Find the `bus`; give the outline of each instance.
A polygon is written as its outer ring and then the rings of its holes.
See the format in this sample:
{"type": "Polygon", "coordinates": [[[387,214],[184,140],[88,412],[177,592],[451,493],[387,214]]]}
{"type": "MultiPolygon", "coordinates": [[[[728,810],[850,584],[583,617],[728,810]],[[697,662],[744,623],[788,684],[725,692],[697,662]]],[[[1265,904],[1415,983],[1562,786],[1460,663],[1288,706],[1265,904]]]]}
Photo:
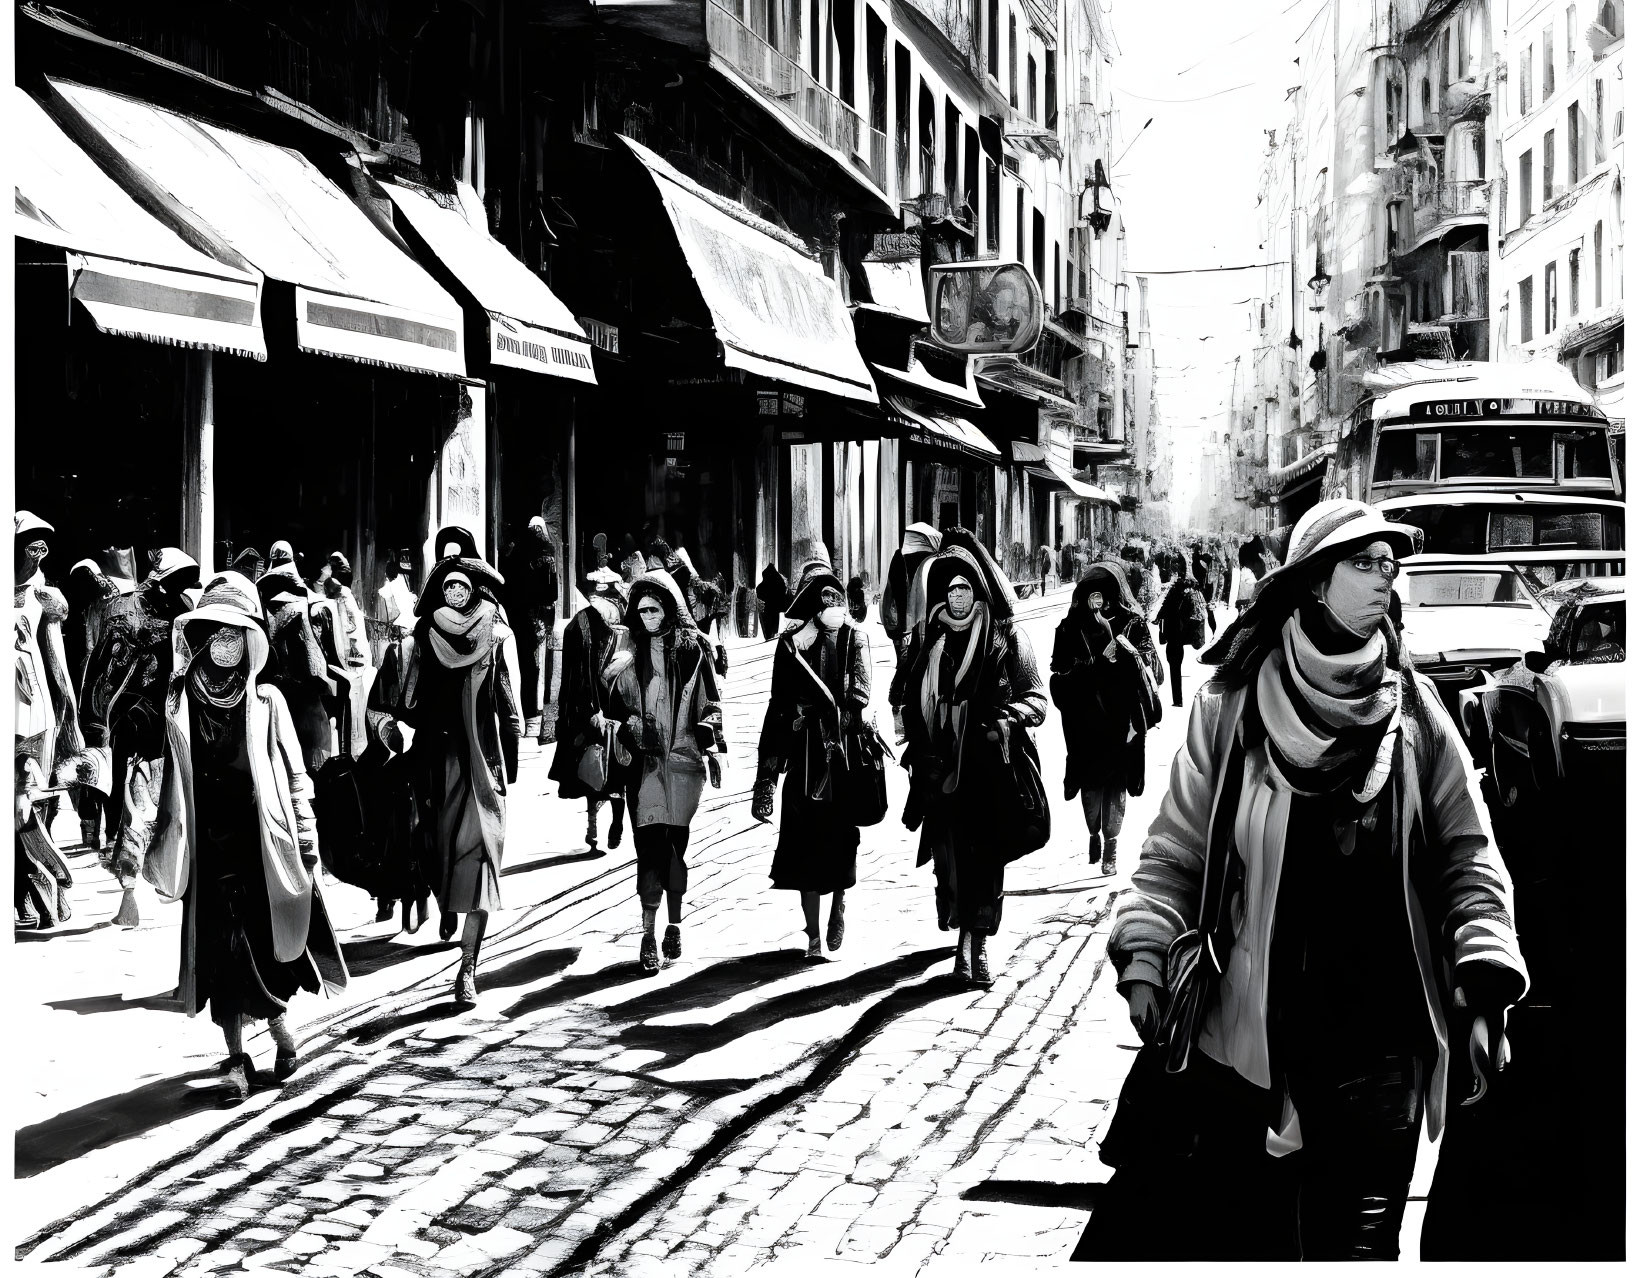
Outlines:
{"type": "Polygon", "coordinates": [[[1369,501],[1391,518],[1423,528],[1426,554],[1504,556],[1544,585],[1573,576],[1607,576],[1623,572],[1624,528],[1621,475],[1607,421],[1590,394],[1560,365],[1417,361],[1385,366],[1365,379],[1368,393],[1345,427],[1325,480],[1325,492],[1369,501]]]}

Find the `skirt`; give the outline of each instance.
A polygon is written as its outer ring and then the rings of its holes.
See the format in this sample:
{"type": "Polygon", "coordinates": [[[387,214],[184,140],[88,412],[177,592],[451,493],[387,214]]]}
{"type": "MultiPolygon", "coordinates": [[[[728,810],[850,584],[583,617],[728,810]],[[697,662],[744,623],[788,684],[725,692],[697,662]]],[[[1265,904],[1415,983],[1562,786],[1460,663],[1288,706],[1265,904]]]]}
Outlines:
{"type": "Polygon", "coordinates": [[[856,863],[861,831],[844,816],[838,804],[809,799],[795,771],[790,771],[783,787],[780,831],[770,873],[773,889],[828,893],[846,890],[856,885],[856,863]]]}

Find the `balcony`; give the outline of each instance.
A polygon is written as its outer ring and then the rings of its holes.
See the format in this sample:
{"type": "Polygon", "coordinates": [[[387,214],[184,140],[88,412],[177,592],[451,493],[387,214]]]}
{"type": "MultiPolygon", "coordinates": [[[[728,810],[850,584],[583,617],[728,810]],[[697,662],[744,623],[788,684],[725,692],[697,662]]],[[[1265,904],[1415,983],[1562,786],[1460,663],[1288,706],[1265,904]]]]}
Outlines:
{"type": "Polygon", "coordinates": [[[909,6],[931,24],[952,46],[959,59],[979,81],[985,81],[985,70],[982,64],[982,32],[976,29],[971,13],[970,0],[906,0],[909,6]]]}
{"type": "Polygon", "coordinates": [[[1463,219],[1486,224],[1489,216],[1490,184],[1487,180],[1443,181],[1434,182],[1422,176],[1415,184],[1414,234],[1417,241],[1436,225],[1444,222],[1463,219]]]}
{"type": "Polygon", "coordinates": [[[881,192],[888,192],[888,148],[884,132],[870,128],[862,117],[730,10],[710,0],[706,7],[708,49],[761,91],[772,107],[803,126],[821,145],[843,163],[868,179],[881,192]]]}

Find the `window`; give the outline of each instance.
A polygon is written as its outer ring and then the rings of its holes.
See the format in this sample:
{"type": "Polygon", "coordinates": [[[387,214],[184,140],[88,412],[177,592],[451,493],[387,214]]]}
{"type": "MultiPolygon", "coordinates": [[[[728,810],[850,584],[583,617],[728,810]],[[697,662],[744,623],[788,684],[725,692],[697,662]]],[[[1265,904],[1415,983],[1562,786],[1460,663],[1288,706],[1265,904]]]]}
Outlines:
{"type": "Polygon", "coordinates": [[[1605,119],[1605,103],[1604,80],[1596,79],[1594,86],[1594,127],[1593,131],[1594,153],[1594,164],[1601,164],[1605,162],[1607,149],[1605,119]]]}
{"type": "Polygon", "coordinates": [[[910,54],[905,46],[897,41],[894,52],[896,161],[900,190],[904,198],[910,193],[911,83],[910,54]]]}
{"type": "Polygon", "coordinates": [[[979,136],[975,129],[966,126],[964,131],[965,137],[964,178],[964,200],[970,211],[970,222],[973,228],[980,209],[979,174],[980,150],[979,136]]]}
{"type": "Polygon", "coordinates": [[[1557,328],[1557,285],[1556,262],[1546,264],[1544,272],[1544,334],[1549,335],[1557,328]]]}
{"type": "Polygon", "coordinates": [[[819,0],[810,0],[809,42],[810,64],[810,74],[813,80],[820,81],[822,74],[821,60],[822,30],[820,23],[821,4],[819,0]]]}
{"type": "Polygon", "coordinates": [[[1567,6],[1566,15],[1566,38],[1567,64],[1571,69],[1575,65],[1576,55],[1576,34],[1577,26],[1576,5],[1572,3],[1567,6]]]}
{"type": "Polygon", "coordinates": [[[1571,190],[1581,179],[1581,146],[1582,140],[1580,108],[1578,102],[1571,102],[1568,107],[1567,116],[1568,183],[1571,190]]]}
{"type": "Polygon", "coordinates": [[[1520,155],[1518,174],[1520,225],[1527,225],[1532,215],[1532,195],[1533,153],[1532,149],[1520,155]]]}
{"type": "Polygon", "coordinates": [[[957,105],[949,97],[945,102],[944,154],[943,171],[945,192],[948,197],[950,205],[956,208],[960,198],[960,131],[960,118],[957,105]]]}
{"type": "Polygon", "coordinates": [[[1543,206],[1550,203],[1553,197],[1554,185],[1553,177],[1555,157],[1555,130],[1547,130],[1543,138],[1542,184],[1543,188],[1542,202],[1543,206]]]}
{"type": "Polygon", "coordinates": [[[1027,109],[1029,118],[1036,122],[1038,118],[1038,97],[1037,68],[1036,61],[1033,56],[1029,54],[1027,60],[1027,109]]]}
{"type": "Polygon", "coordinates": [[[1057,67],[1057,53],[1053,50],[1046,50],[1044,84],[1045,126],[1053,130],[1057,127],[1059,111],[1057,67]]]}
{"type": "Polygon", "coordinates": [[[997,162],[990,157],[986,160],[986,253],[988,257],[997,257],[1000,251],[1000,185],[999,168],[997,162]]]}
{"type": "Polygon", "coordinates": [[[999,30],[998,15],[998,0],[988,0],[987,15],[987,71],[996,81],[998,74],[998,34],[999,30]]]}
{"type": "Polygon", "coordinates": [[[1024,189],[1017,184],[1016,190],[1015,227],[1016,233],[1015,256],[1016,261],[1025,263],[1026,259],[1025,248],[1025,220],[1024,189]]]}
{"type": "Polygon", "coordinates": [[[1581,264],[1581,249],[1577,247],[1569,252],[1568,261],[1569,284],[1568,289],[1568,313],[1571,318],[1579,314],[1580,306],[1581,264]]]}
{"type": "Polygon", "coordinates": [[[936,127],[934,95],[921,77],[919,99],[919,194],[935,194],[936,127]]]}
{"type": "Polygon", "coordinates": [[[1527,344],[1534,339],[1533,322],[1533,277],[1521,280],[1518,285],[1519,339],[1520,344],[1527,344]]]}
{"type": "Polygon", "coordinates": [[[1605,263],[1603,253],[1603,224],[1600,220],[1593,227],[1593,280],[1594,306],[1601,308],[1603,304],[1603,284],[1605,263]]]}
{"type": "Polygon", "coordinates": [[[1398,125],[1401,91],[1395,76],[1391,71],[1385,76],[1384,89],[1385,119],[1384,129],[1385,149],[1390,150],[1395,147],[1401,135],[1398,125]]]}
{"type": "MultiPolygon", "coordinates": [[[[834,0],[830,6],[834,36],[838,50],[838,65],[837,88],[838,95],[847,105],[856,106],[855,70],[856,66],[856,37],[855,22],[856,8],[854,0],[834,0]]],[[[831,63],[831,50],[828,58],[831,63]]]]}
{"type": "Polygon", "coordinates": [[[1470,60],[1468,44],[1469,20],[1467,15],[1463,14],[1455,26],[1457,41],[1456,80],[1467,80],[1470,75],[1470,60]]]}
{"type": "Polygon", "coordinates": [[[885,52],[887,36],[885,24],[873,10],[866,10],[866,27],[868,94],[868,119],[870,127],[882,134],[888,131],[888,102],[885,52]]]}
{"type": "Polygon", "coordinates": [[[1062,312],[1061,299],[1061,247],[1059,241],[1054,245],[1053,254],[1053,270],[1052,274],[1054,290],[1054,313],[1058,315],[1062,312]]]}
{"type": "Polygon", "coordinates": [[[1431,96],[1431,86],[1430,77],[1423,77],[1421,82],[1420,101],[1423,121],[1429,117],[1432,109],[1431,96]]]}
{"type": "Polygon", "coordinates": [[[1443,32],[1440,44],[1440,94],[1447,91],[1451,80],[1451,33],[1447,27],[1443,32]]]}
{"type": "Polygon", "coordinates": [[[1543,29],[1542,36],[1542,103],[1550,98],[1555,88],[1555,69],[1553,45],[1553,28],[1549,25],[1543,29]]]}
{"type": "Polygon", "coordinates": [[[1034,275],[1042,288],[1045,281],[1045,222],[1043,214],[1035,208],[1032,215],[1033,231],[1033,256],[1032,267],[1034,275]]]}
{"type": "Polygon", "coordinates": [[[1605,0],[1600,9],[1598,23],[1617,38],[1623,35],[1623,7],[1614,0],[1605,0]]]}
{"type": "Polygon", "coordinates": [[[1399,251],[1400,245],[1399,229],[1400,201],[1394,200],[1386,204],[1385,239],[1386,256],[1388,259],[1399,251]]]}
{"type": "Polygon", "coordinates": [[[1532,48],[1525,48],[1521,53],[1519,76],[1519,110],[1521,115],[1527,115],[1531,109],[1532,96],[1533,64],[1532,48]]]}
{"type": "Polygon", "coordinates": [[[1017,27],[1015,13],[1009,14],[1008,33],[1008,56],[1009,66],[1008,77],[1009,99],[1011,107],[1019,107],[1018,84],[1018,62],[1017,27]]]}

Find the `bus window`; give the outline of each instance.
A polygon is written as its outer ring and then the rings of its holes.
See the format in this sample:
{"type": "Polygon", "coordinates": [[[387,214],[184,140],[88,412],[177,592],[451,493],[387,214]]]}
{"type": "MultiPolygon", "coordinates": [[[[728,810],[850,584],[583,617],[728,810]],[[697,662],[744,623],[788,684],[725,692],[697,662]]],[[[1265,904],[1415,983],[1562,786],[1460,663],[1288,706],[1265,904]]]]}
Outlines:
{"type": "Polygon", "coordinates": [[[1442,474],[1446,479],[1469,478],[1515,478],[1552,479],[1550,432],[1538,431],[1504,431],[1497,427],[1478,431],[1445,432],[1442,451],[1442,474]]]}
{"type": "Polygon", "coordinates": [[[1435,482],[1438,477],[1438,468],[1440,435],[1436,433],[1397,431],[1382,433],[1377,446],[1374,473],[1374,482],[1435,482]]]}
{"type": "Polygon", "coordinates": [[[1556,438],[1557,479],[1564,480],[1591,478],[1606,479],[1610,478],[1610,460],[1605,436],[1597,432],[1588,431],[1576,433],[1560,433],[1556,438]]]}

